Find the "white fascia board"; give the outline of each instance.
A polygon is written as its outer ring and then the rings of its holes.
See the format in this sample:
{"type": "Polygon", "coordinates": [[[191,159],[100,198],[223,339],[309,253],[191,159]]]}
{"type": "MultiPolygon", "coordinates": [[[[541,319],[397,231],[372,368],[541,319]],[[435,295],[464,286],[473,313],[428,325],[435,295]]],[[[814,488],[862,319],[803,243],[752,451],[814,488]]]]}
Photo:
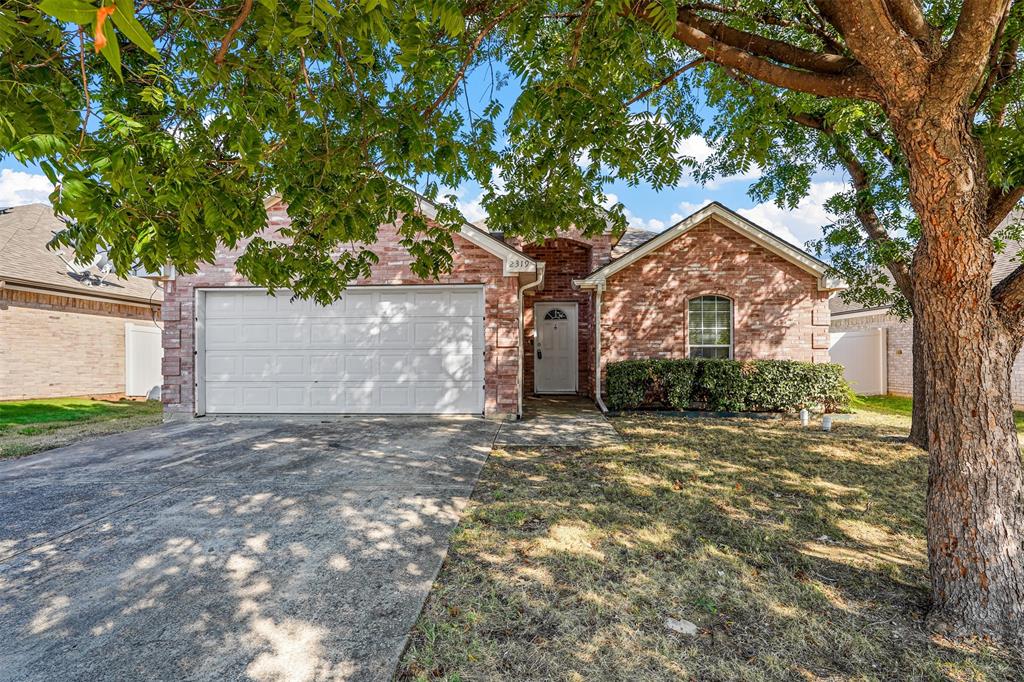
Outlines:
{"type": "Polygon", "coordinates": [[[859,309],[830,313],[830,320],[838,320],[872,316],[889,315],[892,307],[887,305],[874,308],[859,309]]]}
{"type": "Polygon", "coordinates": [[[664,232],[595,272],[580,282],[580,287],[586,289],[596,288],[598,282],[604,282],[611,276],[684,234],[710,217],[716,217],[725,224],[739,232],[760,246],[818,277],[818,289],[824,291],[847,288],[841,280],[827,276],[827,267],[822,263],[801,250],[773,237],[748,220],[716,203],[711,203],[678,223],[664,232]]]}

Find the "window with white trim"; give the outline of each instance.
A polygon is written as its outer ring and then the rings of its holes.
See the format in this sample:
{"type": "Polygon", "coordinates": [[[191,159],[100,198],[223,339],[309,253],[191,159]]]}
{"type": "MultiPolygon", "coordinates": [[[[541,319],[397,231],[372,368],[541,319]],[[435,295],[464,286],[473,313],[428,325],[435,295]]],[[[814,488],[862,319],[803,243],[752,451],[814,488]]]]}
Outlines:
{"type": "Polygon", "coordinates": [[[727,359],[732,358],[732,300],[719,296],[702,296],[690,300],[688,311],[688,341],[690,358],[727,359]]]}

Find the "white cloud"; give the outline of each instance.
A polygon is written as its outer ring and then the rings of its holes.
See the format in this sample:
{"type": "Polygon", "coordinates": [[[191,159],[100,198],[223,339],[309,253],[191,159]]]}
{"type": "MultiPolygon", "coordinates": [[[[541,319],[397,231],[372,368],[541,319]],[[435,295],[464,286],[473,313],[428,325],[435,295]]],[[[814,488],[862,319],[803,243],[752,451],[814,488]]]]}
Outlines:
{"type": "Polygon", "coordinates": [[[486,223],[488,215],[482,206],[483,191],[474,198],[465,202],[461,196],[457,200],[457,206],[467,220],[472,223],[482,226],[486,223]]]}
{"type": "MultiPolygon", "coordinates": [[[[632,213],[628,208],[624,206],[624,214],[630,227],[656,232],[661,232],[669,226],[657,218],[645,219],[632,213]]],[[[616,194],[607,192],[605,201],[603,205],[606,209],[618,202],[618,198],[616,194]]]]}
{"type": "MultiPolygon", "coordinates": [[[[688,157],[699,165],[704,163],[714,154],[714,149],[705,138],[699,135],[691,135],[681,140],[676,148],[676,155],[680,157],[688,157]]],[[[761,178],[762,170],[759,166],[755,165],[747,171],[738,174],[721,177],[716,177],[706,183],[704,187],[710,190],[718,189],[726,184],[734,182],[747,182],[761,178]]],[[[698,184],[689,173],[679,184],[683,187],[691,187],[698,184]]]]}
{"type": "Polygon", "coordinates": [[[34,203],[49,203],[48,195],[53,191],[53,187],[44,175],[8,169],[1,169],[0,174],[0,207],[17,206],[34,203]]]}
{"type": "Polygon", "coordinates": [[[832,222],[837,218],[825,209],[824,203],[835,194],[847,190],[848,186],[844,183],[833,180],[817,182],[812,182],[808,195],[801,200],[796,208],[792,210],[781,208],[771,202],[762,203],[748,209],[739,209],[737,212],[755,223],[771,231],[780,237],[802,248],[807,240],[820,238],[823,226],[832,222]]]}

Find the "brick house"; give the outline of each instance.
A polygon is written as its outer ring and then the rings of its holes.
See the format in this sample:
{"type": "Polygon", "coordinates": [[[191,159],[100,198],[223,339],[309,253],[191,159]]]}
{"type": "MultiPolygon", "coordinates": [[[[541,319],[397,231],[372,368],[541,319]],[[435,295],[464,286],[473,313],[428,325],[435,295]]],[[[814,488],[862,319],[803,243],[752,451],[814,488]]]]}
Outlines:
{"type": "MultiPolygon", "coordinates": [[[[589,238],[571,230],[542,244],[522,244],[466,223],[456,235],[453,268],[437,280],[425,281],[411,273],[408,254],[399,246],[396,225],[382,225],[374,251],[380,258],[370,277],[353,283],[336,303],[325,307],[284,296],[270,297],[244,280],[233,267],[241,249],[219,251],[215,263],[167,282],[164,304],[164,403],[168,418],[237,413],[469,413],[496,416],[521,414],[524,394],[572,394],[597,398],[604,364],[624,358],[693,356],[828,361],[829,297],[842,285],[828,278],[825,264],[717,203],[709,205],[660,234],[631,230],[621,237],[608,233],[589,238]]],[[[287,207],[274,198],[267,202],[269,236],[288,223],[287,207]]],[[[421,209],[430,218],[433,209],[425,202],[421,209]]]]}
{"type": "Polygon", "coordinates": [[[143,383],[147,376],[151,377],[150,387],[159,386],[158,361],[147,359],[160,352],[157,327],[163,291],[152,282],[135,276],[126,280],[69,264],[73,256],[48,250],[45,244],[65,225],[53,215],[51,206],[36,204],[0,210],[0,400],[25,399],[93,395],[123,395],[127,392],[126,377],[134,372],[143,383]],[[145,343],[152,338],[148,355],[135,354],[128,346],[138,339],[145,343]]]}
{"type": "MultiPolygon", "coordinates": [[[[901,320],[890,313],[890,306],[867,307],[853,302],[847,303],[837,297],[830,300],[831,324],[831,347],[836,355],[836,362],[843,364],[848,378],[856,391],[871,394],[887,394],[912,397],[913,381],[912,320],[901,320]]],[[[991,276],[993,287],[1020,265],[1024,246],[1018,241],[1008,241],[1000,253],[995,254],[991,276]]],[[[1011,375],[1011,397],[1015,407],[1024,408],[1024,354],[1020,354],[1014,363],[1011,375]]],[[[1017,209],[1007,217],[999,229],[1024,221],[1024,210],[1017,209]]]]}

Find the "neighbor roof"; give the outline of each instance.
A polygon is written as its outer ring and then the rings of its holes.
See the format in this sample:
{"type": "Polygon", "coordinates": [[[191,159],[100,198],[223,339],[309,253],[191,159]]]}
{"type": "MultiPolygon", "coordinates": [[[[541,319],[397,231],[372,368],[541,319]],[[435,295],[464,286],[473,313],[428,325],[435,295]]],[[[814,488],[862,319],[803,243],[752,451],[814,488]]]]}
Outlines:
{"type": "Polygon", "coordinates": [[[658,236],[659,233],[637,228],[627,228],[613,248],[611,254],[613,259],[619,258],[650,240],[658,236]]]}
{"type": "MultiPolygon", "coordinates": [[[[132,276],[122,279],[110,274],[100,282],[98,276],[80,277],[72,276],[58,253],[47,248],[47,244],[57,231],[64,229],[65,223],[54,215],[50,206],[41,203],[5,209],[0,215],[0,280],[10,284],[97,297],[159,304],[162,300],[162,290],[149,280],[132,276]]],[[[69,250],[64,259],[72,261],[69,250]]]]}
{"type": "MultiPolygon", "coordinates": [[[[579,282],[581,288],[594,288],[616,273],[686,233],[709,218],[714,217],[759,245],[794,264],[817,277],[819,290],[836,290],[846,287],[841,281],[828,275],[829,267],[826,263],[741,216],[718,202],[712,202],[654,237],[644,240],[642,235],[634,234],[631,239],[639,244],[579,282]]],[[[623,240],[629,235],[628,231],[623,240]]]]}
{"type": "MultiPolygon", "coordinates": [[[[1017,241],[1008,241],[1001,252],[995,254],[990,280],[993,287],[1001,281],[1015,269],[1022,264],[1022,252],[1024,252],[1024,243],[1017,241]]],[[[891,306],[885,305],[868,307],[856,302],[846,302],[837,296],[829,300],[830,311],[833,316],[857,313],[882,312],[888,311],[891,306]]],[[[997,230],[1024,220],[1024,208],[1018,208],[1011,212],[999,226],[997,230]]]]}

